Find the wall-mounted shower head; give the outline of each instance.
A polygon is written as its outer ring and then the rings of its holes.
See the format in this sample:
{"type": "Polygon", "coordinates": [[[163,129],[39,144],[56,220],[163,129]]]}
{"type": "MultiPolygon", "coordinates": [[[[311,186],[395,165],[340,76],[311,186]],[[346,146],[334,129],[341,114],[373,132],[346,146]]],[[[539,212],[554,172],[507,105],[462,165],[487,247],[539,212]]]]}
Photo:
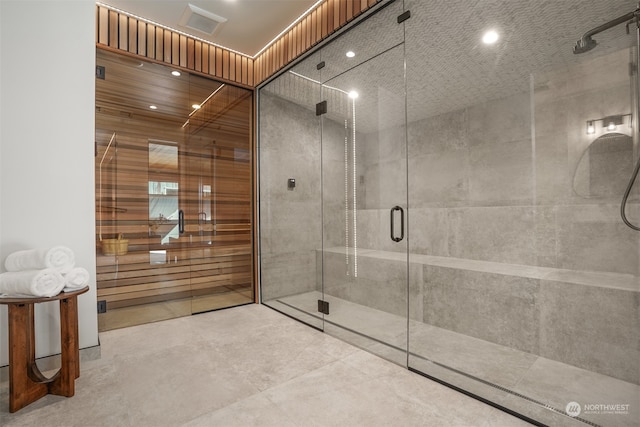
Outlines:
{"type": "Polygon", "coordinates": [[[597,46],[597,42],[594,40],[589,36],[582,38],[576,42],[576,44],[573,49],[573,53],[575,54],[579,54],[587,52],[591,50],[597,46]]]}

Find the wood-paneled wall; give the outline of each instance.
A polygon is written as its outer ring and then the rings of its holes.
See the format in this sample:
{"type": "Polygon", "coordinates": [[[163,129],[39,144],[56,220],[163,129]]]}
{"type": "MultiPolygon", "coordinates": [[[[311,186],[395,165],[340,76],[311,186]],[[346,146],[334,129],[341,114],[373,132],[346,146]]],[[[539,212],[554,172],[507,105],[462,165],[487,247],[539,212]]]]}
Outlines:
{"type": "Polygon", "coordinates": [[[382,0],[325,0],[291,28],[274,43],[254,58],[254,82],[256,86],[268,78],[339,29],[345,26],[355,18],[382,0]]]}
{"type": "Polygon", "coordinates": [[[220,80],[244,86],[255,87],[339,29],[382,0],[325,0],[298,22],[266,49],[254,58],[205,42],[99,5],[96,14],[96,44],[170,65],[205,74],[220,80]]]}

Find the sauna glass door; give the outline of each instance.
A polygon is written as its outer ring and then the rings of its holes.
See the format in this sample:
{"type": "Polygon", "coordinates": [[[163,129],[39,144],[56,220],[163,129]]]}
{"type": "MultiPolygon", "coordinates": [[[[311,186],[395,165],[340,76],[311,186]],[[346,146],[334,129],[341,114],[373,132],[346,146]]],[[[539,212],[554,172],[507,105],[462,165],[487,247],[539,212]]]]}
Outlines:
{"type": "Polygon", "coordinates": [[[198,76],[190,76],[191,99],[196,100],[185,127],[186,141],[181,157],[183,164],[182,171],[184,190],[181,194],[184,223],[181,239],[186,247],[191,269],[192,312],[201,312],[246,303],[253,302],[252,273],[251,193],[251,139],[252,97],[250,91],[223,84],[213,88],[209,80],[198,76]]]}
{"type": "Polygon", "coordinates": [[[96,241],[98,301],[103,311],[99,315],[99,328],[105,330],[175,317],[252,302],[251,183],[251,138],[252,92],[186,73],[172,73],[172,68],[98,50],[97,65],[105,68],[104,79],[96,79],[96,241]]]}

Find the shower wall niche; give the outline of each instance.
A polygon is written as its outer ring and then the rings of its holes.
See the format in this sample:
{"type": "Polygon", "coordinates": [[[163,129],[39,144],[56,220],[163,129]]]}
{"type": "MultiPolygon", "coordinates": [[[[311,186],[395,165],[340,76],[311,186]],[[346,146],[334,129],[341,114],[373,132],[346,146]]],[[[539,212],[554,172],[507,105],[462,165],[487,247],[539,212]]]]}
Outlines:
{"type": "MultiPolygon", "coordinates": [[[[573,55],[572,48],[580,33],[598,25],[601,16],[614,18],[636,8],[634,2],[567,1],[553,4],[521,1],[450,2],[397,1],[325,45],[259,88],[259,116],[261,291],[264,304],[425,375],[463,389],[532,420],[551,425],[607,425],[638,426],[640,393],[640,234],[627,227],[620,218],[620,201],[638,156],[636,75],[637,49],[635,38],[626,34],[623,26],[599,35],[598,47],[586,55],[573,55]],[[484,45],[479,39],[490,24],[499,28],[500,40],[494,45],[484,45]],[[585,409],[612,402],[621,405],[616,413],[585,409]],[[605,117],[620,116],[616,129],[607,129],[605,117]],[[573,401],[582,406],[582,414],[567,411],[573,401]],[[397,18],[409,9],[412,17],[399,23],[397,18]],[[287,188],[288,178],[296,178],[296,189],[287,188]],[[596,125],[593,133],[586,127],[593,120],[596,125]]],[[[640,221],[637,187],[631,194],[626,213],[634,223],[640,221]]]]}

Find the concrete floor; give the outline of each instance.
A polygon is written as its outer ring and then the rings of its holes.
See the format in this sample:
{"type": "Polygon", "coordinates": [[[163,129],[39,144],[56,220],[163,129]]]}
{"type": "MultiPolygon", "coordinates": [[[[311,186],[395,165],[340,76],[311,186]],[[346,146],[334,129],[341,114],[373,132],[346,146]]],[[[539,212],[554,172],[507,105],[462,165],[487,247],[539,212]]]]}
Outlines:
{"type": "Polygon", "coordinates": [[[82,363],[80,377],[76,382],[76,395],[71,398],[48,396],[13,414],[8,413],[8,384],[6,379],[0,382],[0,422],[2,426],[244,426],[521,426],[528,424],[496,409],[413,373],[401,367],[295,321],[264,306],[249,305],[240,307],[100,333],[102,358],[82,363]]]}

